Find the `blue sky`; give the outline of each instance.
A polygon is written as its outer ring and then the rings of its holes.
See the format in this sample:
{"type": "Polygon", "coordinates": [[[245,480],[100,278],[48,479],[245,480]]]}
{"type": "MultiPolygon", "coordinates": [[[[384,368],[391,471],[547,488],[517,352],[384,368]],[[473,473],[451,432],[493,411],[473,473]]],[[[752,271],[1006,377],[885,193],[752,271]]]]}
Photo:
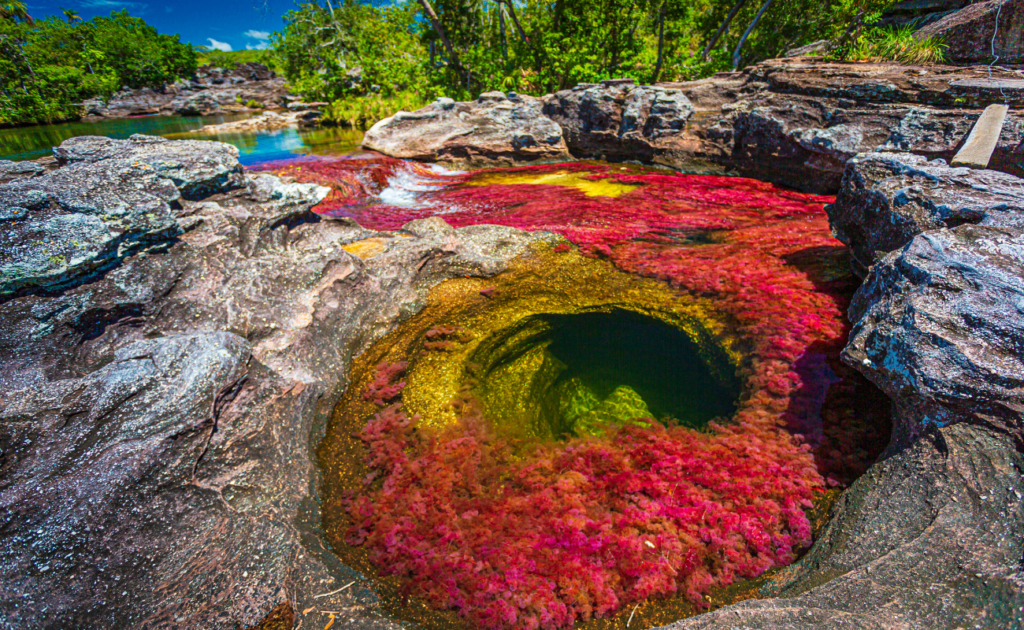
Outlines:
{"type": "Polygon", "coordinates": [[[36,18],[62,14],[60,7],[75,9],[85,20],[97,15],[107,15],[114,10],[127,9],[130,14],[143,18],[161,33],[180,34],[182,41],[223,49],[240,50],[265,46],[270,33],[283,27],[282,16],[296,5],[292,0],[181,0],[172,1],[149,0],[27,0],[29,13],[36,18]]]}

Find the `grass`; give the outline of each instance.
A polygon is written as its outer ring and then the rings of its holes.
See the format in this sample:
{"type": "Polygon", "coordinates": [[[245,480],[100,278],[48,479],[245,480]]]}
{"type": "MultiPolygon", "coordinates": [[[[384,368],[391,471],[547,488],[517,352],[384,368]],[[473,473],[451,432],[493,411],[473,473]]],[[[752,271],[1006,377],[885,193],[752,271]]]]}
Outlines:
{"type": "Polygon", "coordinates": [[[368,127],[381,120],[394,114],[400,110],[409,111],[414,111],[423,107],[434,99],[422,95],[408,92],[404,92],[388,97],[374,95],[350,97],[344,99],[336,100],[325,108],[323,113],[325,121],[336,124],[363,128],[368,127]]]}
{"type": "Polygon", "coordinates": [[[242,50],[227,52],[209,49],[200,50],[197,61],[199,66],[208,65],[228,69],[232,69],[242,63],[260,63],[266,65],[273,70],[278,71],[273,52],[268,50],[242,50]]]}
{"type": "Polygon", "coordinates": [[[836,59],[847,61],[863,61],[874,62],[895,61],[910,65],[940,63],[944,62],[947,45],[940,38],[916,39],[911,28],[905,27],[896,30],[876,28],[866,31],[850,44],[831,55],[836,59]]]}

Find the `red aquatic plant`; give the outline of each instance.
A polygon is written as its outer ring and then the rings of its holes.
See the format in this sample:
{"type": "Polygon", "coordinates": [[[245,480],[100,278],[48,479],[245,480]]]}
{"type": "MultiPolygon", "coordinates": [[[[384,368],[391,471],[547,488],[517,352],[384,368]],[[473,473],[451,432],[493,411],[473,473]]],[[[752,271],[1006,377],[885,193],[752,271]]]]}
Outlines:
{"type": "MultiPolygon", "coordinates": [[[[386,572],[401,575],[435,606],[456,609],[484,628],[553,628],[611,612],[648,596],[681,593],[699,605],[708,590],[789,562],[810,542],[810,523],[804,512],[816,490],[847,483],[873,461],[888,435],[884,409],[863,403],[862,386],[837,360],[848,331],[843,315],[852,287],[842,246],[831,237],[822,205],[831,198],[802,194],[741,178],[683,175],[583,163],[533,166],[487,171],[488,182],[558,173],[621,184],[617,197],[589,196],[582,187],[515,183],[474,185],[474,174],[439,175],[385,159],[375,166],[389,182],[404,168],[438,184],[403,207],[374,202],[373,195],[328,199],[316,212],[351,218],[372,229],[397,229],[410,220],[438,214],[455,227],[488,223],[560,233],[587,255],[605,258],[624,271],[669,282],[681,292],[711,298],[749,348],[741,369],[746,392],[733,419],[701,433],[684,427],[622,428],[606,435],[551,445],[513,445],[494,438],[471,399],[460,400],[462,424],[439,433],[420,431],[400,407],[401,367],[384,365],[364,396],[382,407],[363,432],[376,478],[350,503],[351,543],[366,545],[374,562],[386,572]]],[[[291,176],[349,191],[352,171],[315,163],[294,166],[291,176]]]]}

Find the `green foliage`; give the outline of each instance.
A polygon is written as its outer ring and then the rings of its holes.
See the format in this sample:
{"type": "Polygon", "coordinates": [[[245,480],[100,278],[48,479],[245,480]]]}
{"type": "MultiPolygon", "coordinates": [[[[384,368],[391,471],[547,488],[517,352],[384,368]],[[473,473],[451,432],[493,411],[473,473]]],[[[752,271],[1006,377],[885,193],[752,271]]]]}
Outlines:
{"type": "Polygon", "coordinates": [[[939,38],[915,39],[912,28],[906,27],[897,30],[877,29],[866,30],[847,44],[838,48],[833,52],[832,57],[839,60],[880,62],[887,61],[896,61],[906,64],[921,64],[940,63],[944,61],[947,45],[939,38]]]}
{"type": "Polygon", "coordinates": [[[410,92],[400,92],[387,97],[376,94],[366,96],[351,96],[336,100],[326,107],[323,112],[323,117],[327,122],[360,128],[366,128],[380,120],[392,115],[398,111],[414,111],[423,107],[429,103],[431,99],[423,97],[416,93],[410,92]]]}
{"type": "Polygon", "coordinates": [[[77,117],[79,101],[93,97],[108,97],[121,88],[159,87],[193,73],[196,68],[196,55],[191,46],[180,42],[178,36],[162,35],[139,18],[130,16],[126,11],[112,12],[109,16],[83,21],[72,11],[65,11],[65,20],[54,17],[36,21],[0,11],[0,125],[47,122],[77,117]]]}
{"type": "Polygon", "coordinates": [[[285,18],[287,25],[283,31],[274,35],[272,39],[283,72],[293,88],[307,100],[332,102],[349,97],[376,93],[386,98],[406,91],[426,96],[431,91],[427,79],[427,50],[418,36],[420,27],[416,19],[417,11],[412,4],[399,4],[380,7],[361,4],[353,0],[346,0],[332,8],[309,2],[288,13],[285,18]]]}
{"type": "Polygon", "coordinates": [[[432,0],[400,0],[383,8],[350,1],[328,3],[306,0],[285,17],[286,28],[274,36],[274,48],[281,61],[280,70],[304,99],[331,101],[340,121],[358,118],[355,97],[372,96],[369,112],[397,94],[409,94],[425,102],[441,94],[460,99],[471,98],[486,90],[499,90],[538,94],[610,78],[631,77],[641,82],[692,80],[733,68],[734,56],[740,68],[816,40],[851,41],[891,1],[882,0],[774,0],[756,20],[766,0],[432,0]],[[438,20],[436,29],[424,5],[429,5],[438,20]]]}
{"type": "Polygon", "coordinates": [[[243,63],[257,63],[265,65],[275,71],[280,71],[277,62],[276,56],[272,50],[242,50],[226,52],[204,47],[198,47],[198,66],[208,65],[221,68],[232,69],[243,63]]]}

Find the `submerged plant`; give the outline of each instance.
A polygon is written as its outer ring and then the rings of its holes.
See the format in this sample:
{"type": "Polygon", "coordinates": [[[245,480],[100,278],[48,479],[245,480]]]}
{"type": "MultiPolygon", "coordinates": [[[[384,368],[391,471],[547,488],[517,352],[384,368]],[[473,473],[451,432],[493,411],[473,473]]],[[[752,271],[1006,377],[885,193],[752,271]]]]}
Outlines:
{"type": "MultiPolygon", "coordinates": [[[[740,178],[682,175],[584,163],[519,167],[486,171],[486,185],[474,185],[475,174],[433,174],[388,158],[374,158],[360,176],[388,184],[411,172],[437,183],[403,206],[354,200],[351,179],[330,180],[355,171],[332,162],[313,162],[294,167],[289,174],[343,191],[315,209],[324,215],[349,217],[372,229],[396,230],[409,221],[440,213],[454,227],[488,223],[559,233],[579,249],[556,245],[550,255],[566,261],[600,257],[624,272],[667,282],[678,294],[712,302],[745,348],[738,370],[745,390],[732,417],[702,429],[620,417],[641,411],[598,413],[564,442],[533,442],[499,432],[468,389],[459,394],[457,421],[441,427],[410,416],[402,400],[404,366],[381,365],[364,397],[380,407],[362,432],[371,472],[348,504],[348,543],[365,547],[377,568],[407,580],[408,590],[439,608],[452,608],[482,628],[554,628],[613,613],[631,602],[679,593],[700,607],[709,590],[790,563],[812,540],[806,510],[818,490],[848,483],[870,464],[888,437],[885,412],[864,402],[859,383],[837,359],[848,330],[843,316],[853,284],[843,249],[830,234],[822,205],[832,199],[786,191],[765,183],[740,178]],[[609,180],[610,186],[579,185],[586,180],[609,180]]],[[[619,388],[609,398],[621,409],[644,409],[636,393],[619,388]]],[[[491,309],[503,301],[507,285],[475,289],[491,309]]],[[[566,393],[565,400],[586,399],[584,413],[604,403],[582,391],[566,393]]]]}

